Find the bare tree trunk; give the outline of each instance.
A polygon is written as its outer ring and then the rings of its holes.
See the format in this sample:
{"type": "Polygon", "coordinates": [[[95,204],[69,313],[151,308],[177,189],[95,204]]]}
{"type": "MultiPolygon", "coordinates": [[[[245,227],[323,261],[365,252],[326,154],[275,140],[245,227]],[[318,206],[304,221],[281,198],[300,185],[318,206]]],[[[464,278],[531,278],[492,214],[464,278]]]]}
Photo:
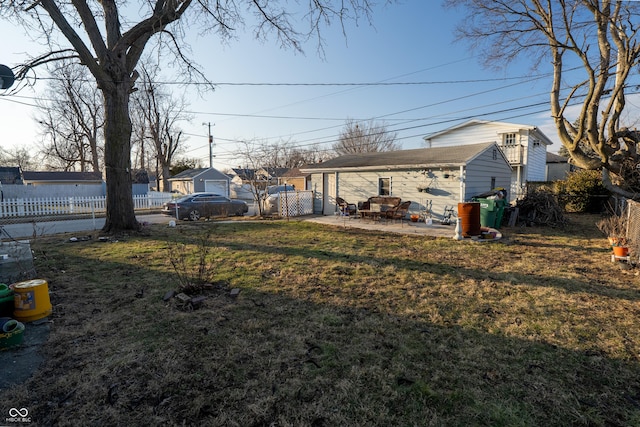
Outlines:
{"type": "Polygon", "coordinates": [[[170,191],[170,185],[169,181],[170,173],[170,169],[169,165],[165,162],[162,162],[162,191],[166,192],[170,191]]]}
{"type": "Polygon", "coordinates": [[[129,95],[128,90],[129,84],[115,84],[115,89],[110,91],[103,91],[105,99],[105,139],[110,142],[105,145],[105,165],[107,186],[106,203],[106,210],[107,214],[103,232],[109,232],[113,230],[140,230],[140,224],[136,221],[132,195],[131,160],[130,156],[132,127],[128,111],[129,95]]]}

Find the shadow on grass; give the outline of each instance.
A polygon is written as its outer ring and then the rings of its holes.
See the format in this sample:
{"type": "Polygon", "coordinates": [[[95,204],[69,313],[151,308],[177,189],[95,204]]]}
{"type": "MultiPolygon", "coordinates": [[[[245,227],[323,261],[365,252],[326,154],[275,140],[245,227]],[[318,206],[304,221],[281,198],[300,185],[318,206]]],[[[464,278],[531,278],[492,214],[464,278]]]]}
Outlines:
{"type": "MultiPolygon", "coordinates": [[[[361,255],[348,253],[335,246],[327,248],[315,247],[313,242],[292,242],[288,238],[280,241],[263,242],[252,240],[248,243],[240,244],[220,239],[215,242],[235,251],[252,251],[268,254],[314,258],[320,260],[328,259],[377,265],[381,268],[385,266],[393,266],[418,272],[427,272],[440,275],[449,275],[455,281],[462,277],[471,277],[480,280],[487,279],[499,282],[503,281],[522,286],[558,288],[570,293],[586,293],[631,301],[640,301],[640,294],[636,286],[621,287],[609,287],[600,283],[573,279],[545,276],[545,268],[539,268],[540,274],[511,272],[503,273],[487,267],[495,257],[509,264],[512,253],[519,256],[527,252],[510,246],[503,247],[501,252],[492,253],[493,247],[487,247],[487,263],[483,269],[469,268],[459,264],[443,262],[441,259],[436,262],[397,257],[393,250],[388,250],[388,255],[382,256],[361,255]]],[[[550,253],[549,257],[565,256],[578,257],[582,254],[590,254],[595,250],[584,245],[549,245],[549,249],[555,249],[556,255],[550,253]]],[[[375,231],[362,232],[350,230],[343,231],[343,235],[358,238],[364,235],[377,237],[386,241],[401,242],[405,239],[415,239],[415,241],[425,241],[424,237],[397,236],[375,231]]],[[[464,251],[456,242],[440,239],[451,246],[452,261],[456,260],[455,251],[464,251]]],[[[273,223],[257,225],[258,229],[266,227],[280,228],[283,224],[273,223]]],[[[603,250],[603,264],[608,262],[607,252],[603,250]]],[[[527,242],[518,242],[518,246],[528,246],[527,242]]],[[[329,240],[321,243],[334,243],[329,240]]],[[[357,243],[352,246],[357,250],[357,243]]],[[[252,232],[244,230],[248,235],[252,232]]],[[[535,243],[536,248],[542,246],[535,243]]]]}
{"type": "MultiPolygon", "coordinates": [[[[47,360],[29,381],[2,393],[0,411],[25,407],[37,425],[238,425],[245,426],[290,425],[443,425],[452,426],[485,425],[561,426],[572,425],[637,425],[640,420],[640,365],[635,361],[612,359],[596,349],[576,351],[535,341],[487,332],[479,326],[426,322],[423,315],[387,311],[385,301],[368,300],[354,308],[347,295],[319,300],[317,295],[299,294],[285,276],[260,277],[261,271],[226,266],[238,274],[230,286],[243,288],[239,297],[233,300],[225,290],[210,293],[202,309],[190,312],[162,301],[162,296],[179,282],[177,276],[132,254],[132,262],[113,262],[106,255],[96,259],[80,257],[65,249],[59,256],[49,253],[49,264],[39,264],[43,274],[51,276],[54,319],[50,341],[42,348],[47,360]],[[244,280],[258,276],[262,284],[243,287],[244,280]],[[64,259],[65,271],[54,267],[64,259]]],[[[336,250],[255,244],[240,245],[225,242],[223,229],[214,244],[251,255],[255,252],[312,258],[321,262],[368,262],[413,271],[487,278],[487,272],[402,259],[345,255],[336,250]]],[[[522,275],[525,284],[535,286],[536,279],[522,275]]],[[[340,291],[337,284],[324,284],[331,290],[340,291]]],[[[327,241],[320,235],[318,246],[327,241]]],[[[637,343],[628,344],[637,352],[637,343]]],[[[188,236],[175,236],[188,242],[188,236]]]]}

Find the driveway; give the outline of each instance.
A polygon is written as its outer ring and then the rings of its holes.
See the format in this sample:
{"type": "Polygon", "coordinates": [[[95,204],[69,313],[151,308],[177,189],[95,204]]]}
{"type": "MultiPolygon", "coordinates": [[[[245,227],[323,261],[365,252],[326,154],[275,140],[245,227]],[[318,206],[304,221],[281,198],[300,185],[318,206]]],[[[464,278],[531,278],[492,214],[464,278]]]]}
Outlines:
{"type": "MultiPolygon", "coordinates": [[[[105,218],[91,218],[89,219],[74,219],[55,221],[32,222],[28,223],[7,224],[0,226],[0,239],[27,239],[39,236],[70,232],[74,233],[85,232],[90,232],[100,230],[104,226],[105,218]]],[[[137,215],[138,222],[146,223],[168,223],[172,218],[159,214],[149,214],[147,215],[137,215]]]]}

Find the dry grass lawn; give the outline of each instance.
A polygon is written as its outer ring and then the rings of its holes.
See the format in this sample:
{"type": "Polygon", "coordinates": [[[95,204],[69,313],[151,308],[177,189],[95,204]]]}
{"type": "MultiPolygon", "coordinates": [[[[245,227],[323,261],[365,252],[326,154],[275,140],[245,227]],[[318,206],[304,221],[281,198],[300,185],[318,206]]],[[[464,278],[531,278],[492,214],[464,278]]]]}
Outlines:
{"type": "Polygon", "coordinates": [[[48,281],[54,308],[50,337],[41,350],[47,359],[29,381],[0,393],[0,399],[18,408],[28,407],[34,425],[131,426],[577,426],[640,426],[640,269],[611,262],[605,238],[596,228],[594,216],[573,216],[567,229],[535,228],[502,229],[507,238],[497,243],[474,243],[330,227],[304,222],[182,222],[175,228],[152,226],[144,236],[124,236],[115,241],[68,242],[68,236],[43,237],[32,243],[38,274],[48,281]],[[176,298],[163,302],[163,297],[173,289],[207,297],[195,309],[176,298]],[[229,294],[234,287],[241,290],[236,299],[229,294]]]}

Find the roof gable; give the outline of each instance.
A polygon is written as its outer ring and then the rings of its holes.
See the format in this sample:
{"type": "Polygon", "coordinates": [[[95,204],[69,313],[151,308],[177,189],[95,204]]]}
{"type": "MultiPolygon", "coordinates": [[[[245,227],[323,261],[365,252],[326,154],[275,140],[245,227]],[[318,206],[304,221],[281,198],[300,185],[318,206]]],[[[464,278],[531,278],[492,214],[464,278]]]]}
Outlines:
{"type": "Polygon", "coordinates": [[[210,176],[206,177],[220,180],[222,179],[227,180],[231,179],[227,175],[221,172],[214,168],[196,168],[194,169],[190,169],[183,171],[176,175],[168,179],[171,180],[188,180],[197,178],[197,177],[206,173],[210,176]]]}

